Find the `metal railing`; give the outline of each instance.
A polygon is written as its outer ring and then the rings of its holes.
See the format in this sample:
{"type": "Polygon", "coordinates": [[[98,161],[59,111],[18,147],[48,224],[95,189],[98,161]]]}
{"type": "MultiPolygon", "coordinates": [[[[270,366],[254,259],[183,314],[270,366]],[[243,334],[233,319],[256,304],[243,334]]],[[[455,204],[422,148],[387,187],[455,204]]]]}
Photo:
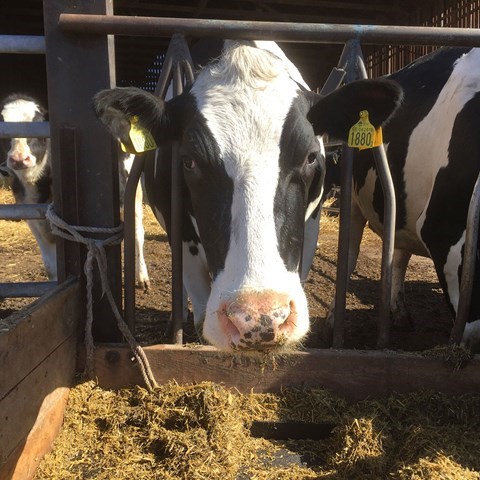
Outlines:
{"type": "MultiPolygon", "coordinates": [[[[9,35],[0,35],[0,54],[45,54],[45,38],[41,36],[9,35]]],[[[12,138],[19,137],[24,138],[33,137],[44,138],[50,136],[50,129],[49,122],[0,122],[0,138],[12,138]]],[[[0,298],[27,297],[39,297],[56,286],[57,282],[49,281],[42,281],[40,282],[10,282],[0,283],[0,298]]],[[[0,205],[0,219],[7,220],[38,219],[44,219],[47,208],[47,204],[14,204],[10,205],[0,205]]]]}
{"type": "MultiPolygon", "coordinates": [[[[145,17],[130,17],[105,15],[61,14],[58,23],[63,32],[74,32],[79,35],[102,34],[141,35],[154,35],[166,37],[179,32],[197,37],[223,37],[228,31],[227,38],[238,39],[252,39],[297,42],[322,43],[346,43],[351,46],[345,52],[345,64],[353,65],[360,77],[366,77],[365,69],[358,48],[360,42],[368,44],[452,45],[459,46],[480,46],[480,31],[476,29],[460,28],[414,27],[357,25],[303,24],[284,22],[280,23],[272,22],[210,20],[145,17]]],[[[382,149],[378,149],[375,158],[377,165],[384,173],[380,174],[384,191],[386,206],[386,216],[384,220],[386,239],[382,252],[382,297],[380,311],[378,346],[385,347],[388,343],[390,291],[393,248],[393,237],[395,222],[395,198],[388,172],[386,158],[382,149]]],[[[339,257],[343,257],[338,268],[336,306],[339,311],[334,329],[334,345],[339,347],[343,345],[343,331],[342,312],[344,308],[347,281],[348,243],[349,221],[341,219],[339,257]]],[[[340,207],[344,218],[349,216],[349,194],[351,190],[351,149],[345,148],[343,160],[344,164],[342,176],[342,193],[348,200],[343,200],[340,207]]],[[[477,211],[479,202],[480,181],[471,200],[475,203],[471,210],[477,211]]],[[[173,289],[174,304],[176,298],[181,298],[180,286],[173,289]]],[[[473,251],[476,251],[476,236],[469,231],[466,236],[475,237],[473,251]]],[[[347,82],[354,79],[354,73],[347,73],[347,82]]],[[[342,60],[338,72],[342,71],[342,60]]],[[[469,297],[465,294],[461,299],[469,297]]]]}

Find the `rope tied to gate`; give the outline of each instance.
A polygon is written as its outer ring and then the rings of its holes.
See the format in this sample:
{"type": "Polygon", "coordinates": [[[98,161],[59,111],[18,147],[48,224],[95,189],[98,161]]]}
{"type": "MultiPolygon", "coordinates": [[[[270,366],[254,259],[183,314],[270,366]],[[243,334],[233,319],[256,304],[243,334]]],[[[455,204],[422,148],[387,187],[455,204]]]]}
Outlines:
{"type": "Polygon", "coordinates": [[[120,244],[123,238],[123,223],[116,227],[98,227],[76,226],[69,225],[55,213],[53,203],[47,207],[46,218],[49,222],[54,234],[66,240],[73,241],[84,244],[87,248],[87,255],[84,267],[84,271],[86,278],[87,310],[87,318],[85,329],[86,363],[85,372],[89,377],[93,377],[94,353],[95,348],[92,331],[93,319],[93,272],[95,260],[99,272],[102,289],[102,294],[106,296],[117,321],[118,328],[127,341],[140,368],[142,376],[147,387],[151,391],[158,387],[144,351],[134,338],[117,307],[107,277],[107,260],[105,247],[120,244]],[[97,239],[84,236],[79,232],[97,234],[109,234],[110,236],[104,239],[97,239]]]}

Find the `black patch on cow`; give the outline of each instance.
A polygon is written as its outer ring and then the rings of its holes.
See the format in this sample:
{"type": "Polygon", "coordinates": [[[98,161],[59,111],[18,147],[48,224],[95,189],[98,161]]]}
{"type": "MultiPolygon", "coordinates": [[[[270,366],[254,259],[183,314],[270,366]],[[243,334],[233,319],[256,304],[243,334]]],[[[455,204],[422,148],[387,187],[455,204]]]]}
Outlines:
{"type": "MultiPolygon", "coordinates": [[[[383,128],[384,143],[388,143],[388,159],[396,194],[397,210],[396,228],[400,229],[405,226],[406,218],[406,208],[405,203],[406,197],[403,173],[410,137],[413,131],[431,110],[445,84],[452,73],[455,61],[462,55],[471,49],[465,48],[444,48],[422,58],[388,77],[400,84],[404,92],[403,102],[394,115],[383,128]]],[[[366,150],[355,154],[353,167],[354,187],[357,192],[363,187],[368,171],[372,169],[376,170],[371,150],[366,150]]],[[[377,177],[374,194],[373,206],[382,222],[384,213],[383,192],[379,179],[377,177]]]]}
{"type": "Polygon", "coordinates": [[[184,170],[184,177],[189,193],[193,213],[197,223],[201,240],[206,254],[209,270],[215,277],[224,267],[230,241],[231,221],[231,208],[233,196],[233,181],[228,175],[225,169],[216,140],[207,125],[204,117],[196,110],[190,121],[186,126],[182,141],[181,156],[186,166],[184,170]],[[193,164],[195,168],[189,168],[193,164]]]}
{"type": "MultiPolygon", "coordinates": [[[[426,213],[425,221],[420,233],[434,261],[439,279],[445,292],[447,291],[443,269],[447,259],[451,246],[457,244],[465,229],[468,209],[474,185],[480,171],[480,139],[478,135],[478,125],[480,121],[480,92],[467,102],[455,120],[449,145],[449,158],[448,165],[440,170],[436,177],[432,193],[426,213]]],[[[473,294],[469,321],[480,319],[480,296],[473,294]]],[[[480,292],[480,265],[476,265],[473,292],[480,292]]],[[[477,247],[477,258],[480,258],[480,242],[477,247]]],[[[461,269],[458,273],[460,279],[461,269]]]]}
{"type": "Polygon", "coordinates": [[[308,204],[320,195],[325,173],[325,158],[320,153],[320,147],[312,128],[306,117],[310,107],[310,102],[304,94],[299,92],[298,96],[293,102],[284,122],[280,143],[279,179],[274,201],[274,215],[279,252],[287,269],[291,271],[296,271],[299,264],[303,243],[305,215],[308,204]],[[308,159],[309,154],[316,154],[315,158],[308,159]]]}
{"type": "MultiPolygon", "coordinates": [[[[183,177],[181,195],[183,204],[182,217],[182,237],[184,242],[192,242],[197,246],[201,242],[205,251],[209,268],[214,278],[223,269],[230,239],[231,207],[233,192],[233,182],[228,176],[221,160],[217,144],[203,117],[195,107],[195,99],[188,93],[184,93],[181,100],[184,107],[176,121],[181,123],[183,133],[180,149],[180,161],[186,157],[194,159],[196,167],[193,171],[183,170],[183,177]],[[200,239],[196,232],[191,217],[196,218],[200,239]]],[[[171,145],[160,147],[156,162],[154,154],[147,154],[145,162],[145,183],[148,199],[163,215],[169,240],[171,232],[171,172],[172,168],[171,145]]]]}
{"type": "Polygon", "coordinates": [[[189,248],[189,252],[194,256],[198,255],[199,251],[197,246],[193,245],[195,246],[190,246],[189,248]]]}

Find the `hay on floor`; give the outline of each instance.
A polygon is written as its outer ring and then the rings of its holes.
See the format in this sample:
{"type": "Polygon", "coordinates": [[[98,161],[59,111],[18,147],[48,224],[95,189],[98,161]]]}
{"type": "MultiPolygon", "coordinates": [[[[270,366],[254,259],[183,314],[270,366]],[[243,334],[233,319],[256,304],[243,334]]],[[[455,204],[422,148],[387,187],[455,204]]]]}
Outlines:
{"type": "Polygon", "coordinates": [[[52,451],[43,461],[36,475],[36,480],[105,479],[183,479],[234,480],[369,479],[392,478],[409,480],[434,478],[466,480],[480,479],[480,395],[470,395],[454,398],[431,392],[394,396],[381,400],[368,400],[351,405],[323,390],[317,389],[288,389],[278,394],[260,394],[242,395],[212,383],[186,386],[169,383],[151,394],[141,388],[124,389],[117,392],[103,390],[90,381],[72,389],[63,428],[52,451]],[[251,437],[249,428],[253,420],[292,420],[306,422],[331,422],[336,424],[331,436],[323,440],[268,440],[251,437]]]}

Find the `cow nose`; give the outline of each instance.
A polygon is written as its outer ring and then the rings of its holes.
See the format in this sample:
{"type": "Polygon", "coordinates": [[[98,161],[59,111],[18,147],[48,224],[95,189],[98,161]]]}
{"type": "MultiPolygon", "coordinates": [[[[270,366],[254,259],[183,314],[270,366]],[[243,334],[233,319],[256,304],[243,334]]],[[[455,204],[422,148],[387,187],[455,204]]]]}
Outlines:
{"type": "Polygon", "coordinates": [[[295,328],[297,314],[294,301],[286,294],[273,291],[241,292],[233,299],[222,303],[217,314],[222,328],[229,339],[230,346],[234,349],[244,349],[263,350],[279,346],[285,343],[295,328]]]}
{"type": "Polygon", "coordinates": [[[31,159],[29,155],[25,155],[19,152],[14,152],[9,156],[7,164],[13,169],[19,169],[24,168],[30,164],[31,163],[31,159]]]}

